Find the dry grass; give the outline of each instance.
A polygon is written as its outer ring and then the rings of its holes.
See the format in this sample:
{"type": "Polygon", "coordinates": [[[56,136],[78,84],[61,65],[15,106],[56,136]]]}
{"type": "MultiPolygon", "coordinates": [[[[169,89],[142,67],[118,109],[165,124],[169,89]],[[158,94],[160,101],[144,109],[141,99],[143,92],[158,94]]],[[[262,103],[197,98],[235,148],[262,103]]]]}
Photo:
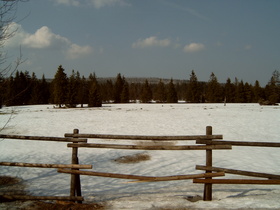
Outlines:
{"type": "Polygon", "coordinates": [[[146,153],[139,153],[137,154],[125,156],[122,156],[114,160],[115,161],[119,163],[136,163],[149,160],[151,159],[150,155],[146,153]]]}
{"type": "Polygon", "coordinates": [[[0,176],[0,186],[5,185],[9,185],[19,183],[21,180],[19,178],[6,176],[0,176]]]}
{"type": "Polygon", "coordinates": [[[26,187],[22,184],[22,180],[16,177],[2,176],[0,176],[0,205],[1,203],[0,209],[11,209],[34,210],[42,210],[40,209],[49,210],[54,210],[52,209],[61,210],[74,210],[95,209],[100,210],[105,209],[105,203],[97,203],[81,204],[77,204],[69,202],[55,202],[33,201],[17,201],[13,200],[5,199],[1,196],[1,194],[8,195],[12,195],[16,194],[19,195],[26,195],[25,188],[26,187]]]}
{"type": "Polygon", "coordinates": [[[42,210],[40,209],[49,210],[81,210],[93,210],[91,209],[98,210],[96,209],[100,210],[105,209],[105,206],[102,204],[97,203],[85,204],[66,203],[64,204],[54,203],[50,203],[38,201],[34,202],[30,205],[23,209],[28,210],[42,210]]]}

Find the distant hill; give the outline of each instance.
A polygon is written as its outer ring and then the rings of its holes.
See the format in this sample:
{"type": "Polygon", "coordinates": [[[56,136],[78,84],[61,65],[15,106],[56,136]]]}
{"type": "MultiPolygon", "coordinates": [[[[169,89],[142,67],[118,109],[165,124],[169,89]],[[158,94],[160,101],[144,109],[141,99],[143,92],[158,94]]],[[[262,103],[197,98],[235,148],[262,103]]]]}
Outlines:
{"type": "MultiPolygon", "coordinates": [[[[146,77],[148,78],[142,77],[125,77],[125,80],[129,83],[144,83],[147,79],[150,84],[158,84],[161,79],[162,81],[162,82],[166,84],[170,82],[170,79],[159,78],[151,77],[146,77]]],[[[98,82],[102,83],[107,81],[108,80],[112,80],[113,83],[114,81],[115,83],[116,77],[100,77],[102,78],[97,78],[98,82]]],[[[183,83],[189,81],[187,80],[172,79],[174,84],[179,83],[183,83]]]]}
{"type": "MultiPolygon", "coordinates": [[[[170,81],[170,79],[159,78],[151,77],[146,77],[148,78],[142,77],[125,77],[126,80],[129,84],[134,83],[144,83],[147,79],[150,84],[158,84],[158,83],[161,79],[164,84],[168,84],[170,81]]],[[[97,81],[100,83],[104,83],[108,80],[112,80],[110,81],[115,82],[116,78],[117,77],[97,77],[97,81]]],[[[184,83],[189,81],[187,80],[172,79],[174,84],[180,83],[178,84],[184,83]]],[[[47,82],[50,82],[54,79],[46,79],[47,82]]]]}

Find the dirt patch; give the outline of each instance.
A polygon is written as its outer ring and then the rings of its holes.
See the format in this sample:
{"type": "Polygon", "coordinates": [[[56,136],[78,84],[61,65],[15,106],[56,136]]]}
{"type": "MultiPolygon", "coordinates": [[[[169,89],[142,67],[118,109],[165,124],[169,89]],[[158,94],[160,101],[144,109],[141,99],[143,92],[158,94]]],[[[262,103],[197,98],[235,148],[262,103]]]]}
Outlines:
{"type": "Polygon", "coordinates": [[[125,156],[122,156],[114,160],[115,161],[119,163],[136,163],[149,160],[151,159],[150,155],[146,153],[139,153],[137,154],[125,156]]]}
{"type": "Polygon", "coordinates": [[[15,177],[4,176],[0,176],[0,186],[5,185],[9,185],[19,183],[21,180],[19,178],[15,177]]]}
{"type": "Polygon", "coordinates": [[[1,194],[4,195],[25,195],[26,193],[25,188],[26,190],[26,187],[22,179],[16,177],[4,176],[0,176],[0,196],[1,194]]]}
{"type": "Polygon", "coordinates": [[[87,204],[82,204],[68,203],[63,204],[59,203],[51,203],[36,201],[25,207],[24,210],[42,210],[40,209],[49,210],[81,210],[89,209],[89,210],[93,209],[100,210],[105,209],[105,206],[102,204],[95,203],[87,204]]]}
{"type": "Polygon", "coordinates": [[[75,204],[77,203],[69,202],[65,202],[59,201],[55,202],[33,201],[27,200],[29,201],[23,201],[17,200],[19,201],[3,199],[1,195],[26,195],[25,186],[22,179],[16,177],[4,176],[0,176],[0,209],[26,210],[51,210],[55,209],[58,210],[65,210],[94,209],[100,210],[105,209],[105,204],[101,203],[75,204]]]}
{"type": "Polygon", "coordinates": [[[68,203],[62,204],[53,202],[33,201],[12,201],[14,202],[10,202],[0,203],[0,209],[22,210],[70,210],[86,210],[84,209],[93,210],[100,210],[107,209],[104,207],[106,206],[101,203],[78,204],[74,203],[68,203]]]}

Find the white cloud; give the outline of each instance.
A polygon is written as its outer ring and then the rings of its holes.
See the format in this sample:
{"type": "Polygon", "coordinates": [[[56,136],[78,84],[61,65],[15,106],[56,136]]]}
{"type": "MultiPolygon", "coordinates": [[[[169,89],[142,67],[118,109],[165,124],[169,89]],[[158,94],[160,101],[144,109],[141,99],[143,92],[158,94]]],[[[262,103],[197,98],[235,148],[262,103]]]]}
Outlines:
{"type": "Polygon", "coordinates": [[[41,27],[33,34],[25,32],[19,24],[13,23],[9,30],[13,30],[17,29],[15,36],[8,40],[5,46],[9,48],[10,47],[16,47],[23,46],[27,48],[36,49],[49,49],[64,52],[67,57],[73,59],[92,53],[93,50],[91,46],[81,46],[77,44],[73,43],[67,38],[52,32],[51,29],[46,26],[41,27]]]}
{"type": "Polygon", "coordinates": [[[67,53],[67,58],[71,59],[75,59],[89,54],[93,51],[91,47],[89,46],[80,46],[76,44],[71,44],[70,48],[67,50],[66,55],[67,53]]]}
{"type": "Polygon", "coordinates": [[[131,5],[124,0],[83,0],[83,2],[76,0],[52,0],[57,4],[61,4],[69,6],[79,6],[83,4],[88,5],[92,5],[96,8],[98,9],[107,6],[116,6],[114,5],[126,6],[131,5]]]}
{"type": "Polygon", "coordinates": [[[129,4],[123,0],[90,0],[90,1],[94,6],[94,7],[98,9],[102,7],[109,6],[113,6],[117,5],[124,6],[128,6],[129,4]]]}
{"type": "Polygon", "coordinates": [[[252,48],[252,46],[250,45],[245,45],[244,48],[246,50],[251,50],[252,48]]]}
{"type": "Polygon", "coordinates": [[[62,4],[70,6],[79,6],[80,4],[81,3],[77,0],[53,0],[58,4],[62,4]]]}
{"type": "Polygon", "coordinates": [[[192,44],[186,45],[185,46],[183,50],[184,52],[189,53],[201,51],[205,49],[205,46],[203,44],[199,43],[190,43],[192,44]]]}
{"type": "Polygon", "coordinates": [[[40,48],[38,49],[53,47],[57,47],[59,48],[66,45],[69,45],[70,41],[66,38],[59,35],[53,33],[47,26],[44,26],[39,29],[33,34],[31,34],[27,35],[25,39],[24,38],[22,44],[27,47],[32,48],[40,48]]]}
{"type": "Polygon", "coordinates": [[[138,48],[155,47],[153,46],[160,47],[165,47],[169,46],[171,42],[170,41],[169,39],[165,39],[159,40],[156,36],[152,36],[150,37],[142,40],[140,39],[136,41],[138,42],[134,42],[132,45],[133,48],[138,48]]]}
{"type": "Polygon", "coordinates": [[[13,22],[13,23],[10,24],[7,31],[5,32],[8,34],[13,34],[14,36],[5,41],[5,47],[19,47],[21,45],[21,41],[28,35],[26,32],[24,32],[21,26],[21,25],[18,24],[13,22]]]}

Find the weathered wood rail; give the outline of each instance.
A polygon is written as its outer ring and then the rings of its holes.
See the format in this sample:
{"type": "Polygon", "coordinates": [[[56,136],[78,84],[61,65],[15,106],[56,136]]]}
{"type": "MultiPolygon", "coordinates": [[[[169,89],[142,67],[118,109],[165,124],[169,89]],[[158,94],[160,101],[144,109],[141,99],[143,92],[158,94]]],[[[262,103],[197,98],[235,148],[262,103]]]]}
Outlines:
{"type": "MultiPolygon", "coordinates": [[[[92,169],[92,165],[81,165],[77,163],[67,164],[51,164],[33,163],[11,162],[0,162],[0,166],[4,166],[25,167],[48,168],[55,168],[59,169],[60,168],[64,169],[71,168],[72,170],[79,169],[92,169]]],[[[75,201],[81,204],[84,199],[81,195],[80,193],[79,195],[75,196],[41,196],[19,195],[0,195],[0,200],[54,200],[75,201]]],[[[59,137],[32,136],[12,135],[8,135],[0,134],[0,138],[4,139],[17,140],[23,140],[42,141],[63,142],[69,142],[76,143],[80,142],[83,143],[87,142],[87,139],[83,139],[59,137]]]]}
{"type": "MultiPolygon", "coordinates": [[[[212,135],[212,126],[206,126],[206,135],[197,135],[175,136],[154,136],[132,135],[118,135],[96,134],[81,134],[76,128],[73,133],[66,133],[64,137],[73,138],[85,138],[119,140],[127,140],[156,141],[160,144],[151,146],[147,145],[132,145],[110,144],[82,143],[70,143],[66,146],[76,149],[74,153],[73,149],[73,155],[72,159],[76,158],[77,148],[93,148],[116,149],[123,149],[127,150],[131,149],[136,150],[206,150],[206,165],[210,167],[212,166],[212,150],[231,149],[231,145],[212,145],[208,143],[214,139],[223,139],[223,135],[212,135]],[[166,145],[164,141],[179,141],[177,140],[184,141],[207,140],[207,143],[206,145],[192,145],[174,146],[166,145]]],[[[213,173],[209,170],[206,170],[204,174],[186,175],[182,175],[162,177],[152,177],[132,175],[123,174],[119,174],[96,172],[83,171],[77,170],[72,170],[58,169],[58,172],[63,173],[70,173],[71,176],[76,175],[76,178],[71,178],[73,181],[71,184],[71,188],[73,192],[71,196],[75,195],[73,193],[79,189],[79,186],[75,186],[80,181],[75,181],[73,180],[79,180],[79,175],[99,176],[115,178],[130,179],[136,179],[143,182],[156,181],[169,181],[187,179],[203,178],[208,179],[212,179],[212,177],[220,176],[224,176],[224,172],[220,173],[213,173]]],[[[204,192],[204,200],[212,200],[212,183],[205,183],[204,192]]]]}
{"type": "Polygon", "coordinates": [[[119,135],[97,134],[80,134],[78,129],[74,129],[72,133],[66,133],[64,137],[25,136],[0,134],[0,138],[6,139],[46,141],[67,142],[67,147],[72,148],[71,164],[53,164],[10,162],[0,162],[0,166],[31,167],[52,168],[56,168],[59,173],[71,174],[70,189],[70,196],[42,196],[0,195],[0,198],[7,199],[49,200],[68,200],[80,203],[83,201],[81,186],[80,175],[91,176],[97,176],[113,178],[136,180],[134,182],[148,182],[185,180],[192,179],[194,183],[204,184],[204,194],[203,198],[206,202],[212,200],[212,184],[255,184],[276,185],[280,184],[280,175],[232,169],[217,167],[213,167],[213,150],[230,150],[234,146],[273,147],[280,147],[280,143],[270,142],[255,142],[233,141],[224,141],[222,135],[212,135],[212,126],[207,126],[205,135],[168,136],[154,136],[132,135],[119,135]],[[80,169],[92,169],[92,165],[87,165],[79,164],[78,151],[79,148],[98,148],[107,149],[138,150],[205,150],[206,154],[205,165],[196,165],[196,170],[202,170],[205,172],[198,174],[179,175],[167,176],[143,176],[127,174],[108,173],[93,171],[84,171],[80,169]],[[87,139],[123,140],[128,140],[133,141],[137,140],[146,141],[156,141],[158,145],[141,145],[107,144],[87,143],[87,139]],[[263,179],[213,179],[211,178],[224,176],[227,174],[233,174],[237,175],[261,178],[263,179]],[[167,141],[195,141],[196,145],[169,145],[164,143],[167,141]]]}
{"type": "Polygon", "coordinates": [[[11,162],[0,162],[0,166],[8,166],[25,167],[29,167],[46,168],[64,168],[81,169],[92,169],[92,165],[88,165],[72,164],[47,164],[29,163],[11,162]]]}
{"type": "Polygon", "coordinates": [[[1,138],[5,139],[20,140],[28,140],[43,141],[47,141],[64,142],[87,142],[87,139],[80,139],[70,138],[58,137],[54,137],[36,136],[31,136],[13,135],[8,135],[0,134],[0,140],[1,138]]]}

